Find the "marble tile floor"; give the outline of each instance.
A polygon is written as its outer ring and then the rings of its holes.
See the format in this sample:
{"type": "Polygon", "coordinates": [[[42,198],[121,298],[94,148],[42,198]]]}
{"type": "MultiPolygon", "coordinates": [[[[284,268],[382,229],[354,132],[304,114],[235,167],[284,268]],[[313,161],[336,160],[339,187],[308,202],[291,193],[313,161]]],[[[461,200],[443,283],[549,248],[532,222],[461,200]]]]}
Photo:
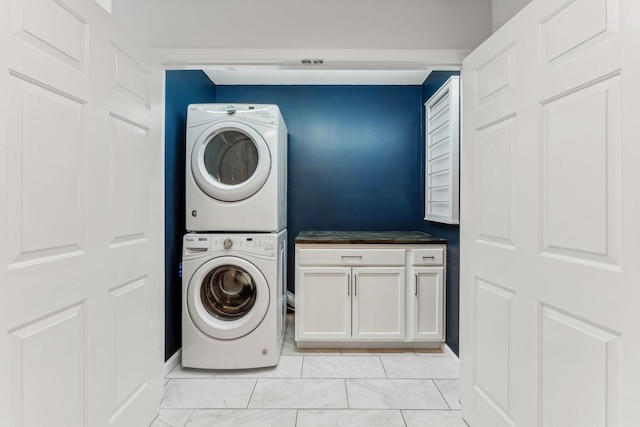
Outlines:
{"type": "Polygon", "coordinates": [[[271,368],[230,371],[185,369],[178,365],[166,376],[165,394],[159,415],[149,427],[346,427],[468,427],[461,416],[458,398],[458,361],[447,353],[404,351],[371,352],[348,350],[299,350],[295,347],[293,318],[291,314],[279,365],[271,368]]]}

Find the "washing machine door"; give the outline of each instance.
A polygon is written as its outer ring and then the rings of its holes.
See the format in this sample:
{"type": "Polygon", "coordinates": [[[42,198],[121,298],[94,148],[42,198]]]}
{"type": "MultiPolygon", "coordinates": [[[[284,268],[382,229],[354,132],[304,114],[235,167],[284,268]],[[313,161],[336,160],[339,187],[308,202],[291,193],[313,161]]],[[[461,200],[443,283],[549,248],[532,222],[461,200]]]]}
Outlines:
{"type": "Polygon", "coordinates": [[[268,178],[271,167],[271,158],[268,146],[263,137],[254,129],[241,123],[231,122],[220,122],[208,128],[200,135],[193,148],[191,155],[191,168],[193,176],[199,188],[211,197],[221,201],[232,202],[246,199],[257,193],[262,187],[268,178]]]}
{"type": "Polygon", "coordinates": [[[214,338],[227,340],[239,338],[246,335],[255,329],[263,320],[268,309],[270,296],[268,284],[264,276],[255,265],[244,259],[236,257],[226,256],[212,259],[203,264],[193,275],[188,285],[186,297],[189,314],[192,320],[202,332],[214,338]]]}

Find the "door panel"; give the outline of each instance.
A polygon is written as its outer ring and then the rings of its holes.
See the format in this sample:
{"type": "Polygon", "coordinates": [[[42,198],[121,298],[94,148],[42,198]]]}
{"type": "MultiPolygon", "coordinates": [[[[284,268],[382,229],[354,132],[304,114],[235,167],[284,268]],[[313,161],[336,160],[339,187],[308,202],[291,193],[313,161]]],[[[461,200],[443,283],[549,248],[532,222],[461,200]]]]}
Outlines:
{"type": "Polygon", "coordinates": [[[445,333],[444,323],[445,315],[444,310],[445,306],[444,287],[445,277],[445,267],[414,267],[413,271],[414,273],[414,287],[408,299],[412,312],[412,327],[413,339],[431,341],[444,341],[445,333]]]}
{"type": "Polygon", "coordinates": [[[162,235],[163,217],[157,213],[162,211],[162,160],[161,117],[157,108],[161,99],[162,77],[155,58],[126,33],[108,24],[108,30],[92,65],[95,69],[101,63],[106,85],[102,85],[105,103],[96,103],[97,120],[104,127],[107,138],[95,154],[105,156],[100,160],[105,173],[101,183],[109,189],[102,196],[107,206],[96,216],[107,225],[101,233],[106,264],[111,271],[99,295],[108,300],[108,308],[103,319],[106,334],[113,337],[113,370],[110,377],[104,378],[108,397],[108,423],[113,426],[143,425],[151,421],[156,413],[163,386],[162,379],[157,374],[163,370],[163,275],[162,271],[163,249],[162,235]]]}
{"type": "Polygon", "coordinates": [[[2,298],[6,305],[5,315],[8,345],[8,386],[11,390],[6,425],[29,426],[53,424],[81,426],[87,424],[89,404],[89,307],[83,281],[89,274],[89,264],[86,210],[87,129],[90,82],[85,72],[86,64],[78,52],[83,49],[63,30],[57,33],[51,22],[44,24],[48,12],[68,23],[69,16],[87,14],[84,10],[73,10],[71,5],[65,8],[54,2],[17,2],[7,2],[12,24],[1,34],[8,51],[4,84],[8,89],[8,97],[4,98],[3,128],[8,130],[3,137],[7,163],[3,210],[7,214],[3,223],[2,260],[6,274],[2,281],[2,298]],[[60,393],[60,384],[67,385],[65,393],[60,393]]]}
{"type": "Polygon", "coordinates": [[[405,339],[405,269],[401,267],[353,267],[353,296],[352,300],[353,314],[353,340],[394,340],[405,339]]]}
{"type": "Polygon", "coordinates": [[[11,259],[9,268],[18,268],[26,264],[40,263],[83,254],[83,203],[85,175],[84,159],[81,153],[86,149],[86,102],[71,94],[53,90],[46,83],[32,80],[24,75],[14,72],[9,78],[9,102],[8,137],[11,142],[9,148],[8,186],[12,189],[7,200],[9,220],[13,226],[8,228],[8,243],[11,259]],[[52,214],[43,215],[44,211],[52,214]]]}
{"type": "Polygon", "coordinates": [[[460,342],[461,370],[461,400],[466,421],[472,426],[513,426],[516,411],[514,398],[517,392],[511,379],[513,372],[512,362],[516,348],[516,338],[513,334],[514,325],[513,306],[521,285],[517,279],[516,255],[521,245],[519,231],[519,219],[516,215],[518,158],[520,119],[515,108],[518,84],[522,77],[517,62],[521,46],[515,35],[503,30],[511,26],[508,22],[501,28],[506,35],[498,41],[495,36],[482,45],[486,50],[483,57],[472,67],[463,68],[463,127],[461,205],[461,242],[468,242],[474,248],[474,256],[461,251],[461,319],[460,342]],[[466,110],[474,111],[472,131],[466,130],[470,124],[466,110]],[[469,80],[475,81],[475,86],[470,87],[469,80]]]}
{"type": "Polygon", "coordinates": [[[547,306],[543,306],[541,312],[541,364],[542,426],[558,427],[570,425],[591,426],[609,425],[616,418],[618,397],[616,389],[620,381],[618,364],[620,339],[619,335],[547,306]],[[581,384],[581,387],[567,393],[566,384],[581,384]],[[567,408],[583,408],[579,411],[567,411],[567,408]],[[590,376],[588,381],[584,381],[584,376],[589,371],[590,376]]]}
{"type": "Polygon", "coordinates": [[[81,2],[75,1],[63,3],[54,1],[34,0],[19,0],[13,2],[14,6],[12,13],[15,34],[39,50],[48,54],[78,70],[82,71],[86,69],[86,55],[88,48],[88,24],[86,20],[87,12],[81,2]]]}
{"type": "Polygon", "coordinates": [[[0,132],[0,162],[4,173],[0,179],[0,225],[3,229],[0,245],[3,328],[8,332],[2,340],[2,371],[8,375],[2,386],[10,389],[9,405],[0,407],[0,424],[15,426],[66,425],[148,425],[157,413],[162,391],[163,344],[162,316],[163,298],[163,257],[161,100],[163,82],[157,60],[119,27],[96,3],[86,0],[18,0],[2,3],[1,48],[6,53],[0,62],[6,72],[0,95],[0,111],[4,120],[0,132]]]}
{"type": "Polygon", "coordinates": [[[513,337],[511,331],[513,324],[511,313],[513,309],[513,301],[514,293],[506,288],[477,278],[475,285],[475,309],[474,313],[475,333],[475,340],[474,345],[475,353],[473,361],[476,377],[474,386],[475,390],[500,416],[500,421],[498,425],[510,425],[510,395],[513,391],[511,380],[513,366],[511,362],[512,356],[513,337]]]}
{"type": "Polygon", "coordinates": [[[296,302],[297,313],[296,339],[324,341],[339,340],[351,340],[351,267],[298,267],[296,302]]]}
{"type": "Polygon", "coordinates": [[[517,121],[514,116],[509,116],[478,130],[477,141],[478,158],[477,163],[476,202],[478,206],[477,229],[477,238],[488,243],[494,243],[515,249],[516,239],[515,193],[515,160],[517,121]]]}
{"type": "Polygon", "coordinates": [[[549,71],[567,61],[576,60],[581,54],[588,53],[594,47],[610,38],[615,37],[620,28],[619,1],[605,0],[585,0],[568,2],[563,5],[558,3],[552,6],[554,10],[541,21],[541,51],[540,58],[545,71],[549,71]]]}
{"type": "Polygon", "coordinates": [[[633,403],[638,400],[640,328],[635,318],[640,270],[635,259],[640,252],[637,189],[640,184],[638,130],[633,118],[640,114],[638,74],[640,63],[637,53],[640,30],[631,17],[640,14],[638,3],[631,0],[535,0],[466,59],[463,66],[463,168],[461,241],[461,397],[464,417],[472,427],[494,425],[541,426],[615,426],[640,425],[640,413],[633,403]]]}
{"type": "Polygon", "coordinates": [[[598,262],[615,265],[619,256],[620,232],[620,156],[620,77],[614,74],[603,81],[592,82],[543,104],[542,109],[541,186],[542,252],[550,256],[562,256],[589,263],[598,262]],[[566,173],[566,159],[574,157],[574,153],[580,153],[580,158],[573,162],[570,175],[566,173]],[[588,191],[576,192],[575,188],[583,188],[588,191]]]}
{"type": "Polygon", "coordinates": [[[110,151],[111,188],[110,195],[112,204],[113,214],[111,227],[112,235],[111,245],[116,245],[135,240],[148,239],[148,222],[150,183],[147,178],[149,174],[149,163],[147,155],[151,150],[150,143],[149,130],[145,125],[136,123],[111,113],[110,117],[112,136],[110,151]]]}
{"type": "Polygon", "coordinates": [[[13,391],[12,405],[22,405],[22,411],[14,416],[14,425],[34,426],[47,425],[57,425],[80,426],[86,425],[88,399],[87,398],[87,383],[86,360],[87,348],[85,304],[81,303],[58,312],[49,314],[34,323],[21,326],[10,332],[10,362],[14,369],[23,374],[20,378],[14,377],[9,385],[13,391]],[[65,384],[65,392],[52,394],[49,384],[65,384]]]}

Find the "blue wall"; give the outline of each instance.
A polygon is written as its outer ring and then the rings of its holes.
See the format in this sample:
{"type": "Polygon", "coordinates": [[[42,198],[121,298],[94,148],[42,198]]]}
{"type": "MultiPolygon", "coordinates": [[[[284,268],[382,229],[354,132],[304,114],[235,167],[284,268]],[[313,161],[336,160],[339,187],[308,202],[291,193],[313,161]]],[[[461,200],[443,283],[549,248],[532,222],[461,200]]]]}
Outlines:
{"type": "Polygon", "coordinates": [[[289,256],[288,261],[288,288],[294,292],[294,239],[301,230],[418,230],[422,223],[420,194],[421,182],[421,86],[217,86],[216,102],[231,103],[259,103],[278,104],[288,127],[288,209],[289,256]]]}
{"type": "Polygon", "coordinates": [[[214,86],[201,71],[167,71],[166,96],[166,331],[165,358],[169,357],[180,348],[181,284],[178,271],[181,255],[181,240],[184,233],[184,197],[186,108],[188,104],[212,102],[278,104],[288,127],[288,201],[289,205],[288,226],[289,235],[288,288],[294,292],[294,238],[301,230],[424,230],[431,234],[449,239],[449,271],[447,277],[447,340],[454,351],[458,350],[458,287],[459,243],[458,228],[423,221],[424,120],[423,103],[452,73],[433,72],[423,86],[214,86]]]}
{"type": "Polygon", "coordinates": [[[214,102],[216,94],[215,86],[202,71],[196,70],[187,71],[166,71],[165,146],[165,284],[165,361],[181,348],[181,280],[179,276],[179,265],[181,261],[182,237],[185,233],[185,207],[184,196],[185,174],[185,139],[187,106],[191,103],[206,102],[214,102]]]}
{"type": "MultiPolygon", "coordinates": [[[[459,280],[460,246],[459,226],[433,222],[428,221],[424,221],[422,229],[429,234],[447,239],[447,266],[446,289],[446,341],[450,348],[458,355],[459,349],[459,280]]],[[[459,72],[439,71],[431,73],[422,85],[422,103],[424,104],[447,80],[451,75],[459,75],[459,72]]],[[[424,108],[422,108],[422,130],[423,136],[425,131],[424,126],[424,108]]],[[[422,183],[422,206],[424,206],[424,180],[422,183]]],[[[424,144],[422,144],[422,156],[423,160],[425,156],[424,149],[424,144]]]]}

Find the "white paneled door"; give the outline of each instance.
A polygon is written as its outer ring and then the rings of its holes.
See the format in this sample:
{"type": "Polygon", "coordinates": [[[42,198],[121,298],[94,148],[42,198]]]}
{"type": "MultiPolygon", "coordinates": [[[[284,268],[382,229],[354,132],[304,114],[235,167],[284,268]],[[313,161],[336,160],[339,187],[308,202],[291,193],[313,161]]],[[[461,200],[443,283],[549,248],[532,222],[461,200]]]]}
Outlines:
{"type": "Polygon", "coordinates": [[[463,64],[463,112],[461,257],[461,398],[464,417],[472,427],[524,426],[529,427],[624,427],[640,425],[640,261],[640,127],[637,122],[640,115],[640,3],[636,0],[535,0],[470,55],[463,64]]]}
{"type": "Polygon", "coordinates": [[[91,0],[13,0],[0,2],[0,64],[5,73],[0,88],[0,254],[0,295],[3,336],[0,342],[0,426],[147,426],[156,415],[162,391],[163,347],[163,154],[161,109],[163,80],[158,61],[113,22],[111,16],[91,0]]]}

